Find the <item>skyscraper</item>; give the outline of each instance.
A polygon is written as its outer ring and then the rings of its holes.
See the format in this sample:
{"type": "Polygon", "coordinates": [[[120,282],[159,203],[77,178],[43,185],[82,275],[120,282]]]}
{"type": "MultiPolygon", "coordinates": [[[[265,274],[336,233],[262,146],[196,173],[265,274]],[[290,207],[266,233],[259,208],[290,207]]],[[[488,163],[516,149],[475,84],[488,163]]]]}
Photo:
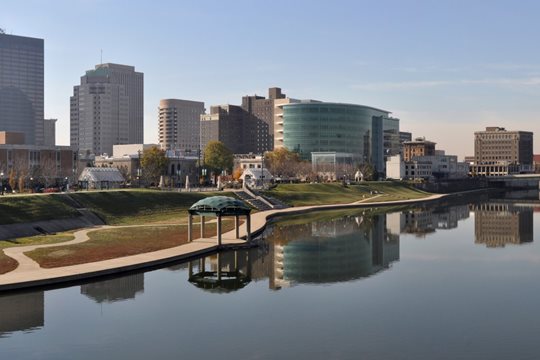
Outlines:
{"type": "Polygon", "coordinates": [[[57,119],[44,119],[44,143],[42,143],[46,146],[55,146],[56,144],[55,130],[56,126],[57,119]]]}
{"type": "Polygon", "coordinates": [[[165,99],[160,101],[159,108],[159,142],[162,149],[167,150],[184,150],[196,152],[199,148],[200,120],[200,116],[205,113],[204,102],[174,99],[165,99]]]}
{"type": "Polygon", "coordinates": [[[82,151],[88,150],[95,154],[111,154],[113,145],[120,144],[143,143],[143,73],[137,72],[133,66],[120,65],[107,63],[96,65],[95,69],[87,71],[85,75],[81,77],[81,84],[74,87],[74,93],[70,100],[71,110],[71,146],[75,147],[82,151]]]}
{"type": "Polygon", "coordinates": [[[44,94],[44,40],[35,38],[10,35],[0,33],[0,131],[19,132],[24,133],[26,144],[43,145],[44,94]]]}

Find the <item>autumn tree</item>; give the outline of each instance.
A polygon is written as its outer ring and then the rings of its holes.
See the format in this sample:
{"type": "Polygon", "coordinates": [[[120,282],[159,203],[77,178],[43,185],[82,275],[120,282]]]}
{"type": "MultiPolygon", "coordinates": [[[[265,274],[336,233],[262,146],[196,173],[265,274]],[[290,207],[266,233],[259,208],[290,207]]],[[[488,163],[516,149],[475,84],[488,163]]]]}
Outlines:
{"type": "Polygon", "coordinates": [[[225,170],[227,171],[231,171],[233,167],[234,161],[233,153],[221,142],[217,141],[212,141],[207,144],[204,150],[204,166],[210,169],[214,174],[215,178],[225,170]]]}
{"type": "Polygon", "coordinates": [[[140,162],[141,162],[142,174],[143,177],[146,182],[155,184],[159,183],[160,177],[162,175],[166,172],[169,162],[168,158],[166,156],[165,151],[155,146],[144,150],[140,162]]]}
{"type": "Polygon", "coordinates": [[[284,147],[282,147],[270,152],[265,153],[265,163],[270,172],[275,176],[284,177],[297,177],[299,168],[301,168],[303,162],[298,153],[291,151],[284,147]]]}

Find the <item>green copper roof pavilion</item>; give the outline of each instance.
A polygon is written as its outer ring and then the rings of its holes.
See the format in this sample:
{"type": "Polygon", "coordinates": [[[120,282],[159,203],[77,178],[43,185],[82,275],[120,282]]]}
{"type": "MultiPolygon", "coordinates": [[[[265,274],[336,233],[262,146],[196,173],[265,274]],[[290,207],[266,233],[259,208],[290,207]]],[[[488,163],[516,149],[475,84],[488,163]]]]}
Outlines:
{"type": "Polygon", "coordinates": [[[200,200],[191,206],[188,211],[188,242],[193,241],[193,215],[200,215],[200,222],[201,238],[205,238],[205,217],[217,217],[217,235],[216,233],[218,247],[222,245],[222,217],[227,216],[231,216],[235,218],[235,239],[239,239],[239,229],[240,225],[239,218],[241,216],[246,216],[246,240],[251,241],[251,221],[250,216],[251,208],[242,201],[232,197],[222,196],[212,196],[200,200]]]}
{"type": "Polygon", "coordinates": [[[213,196],[200,200],[191,206],[188,212],[193,215],[215,216],[219,215],[224,216],[247,215],[252,211],[244,202],[234,198],[225,196],[213,196]]]}

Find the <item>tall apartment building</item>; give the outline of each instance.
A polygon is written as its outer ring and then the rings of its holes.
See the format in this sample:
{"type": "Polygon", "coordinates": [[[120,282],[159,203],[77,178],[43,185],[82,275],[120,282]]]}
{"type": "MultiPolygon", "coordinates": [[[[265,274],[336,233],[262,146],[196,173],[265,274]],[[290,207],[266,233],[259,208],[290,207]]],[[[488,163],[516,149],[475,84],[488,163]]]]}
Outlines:
{"type": "Polygon", "coordinates": [[[529,172],[533,172],[533,133],[524,131],[508,131],[504,128],[500,127],[486,127],[486,131],[481,131],[475,132],[475,147],[474,164],[471,169],[473,174],[481,176],[496,176],[514,173],[529,172]]]}
{"type": "Polygon", "coordinates": [[[71,125],[71,146],[82,151],[89,151],[95,154],[112,153],[112,146],[118,144],[143,143],[143,93],[144,89],[143,78],[143,73],[136,72],[134,67],[109,63],[97,65],[94,70],[90,70],[82,77],[80,85],[74,86],[74,93],[70,99],[71,111],[70,115],[71,125]]]}
{"type": "Polygon", "coordinates": [[[242,108],[246,113],[245,127],[249,130],[250,136],[246,138],[246,147],[255,153],[261,153],[265,151],[270,151],[274,149],[274,126],[275,102],[279,99],[286,99],[286,95],[281,92],[281,88],[275,87],[269,89],[269,93],[268,98],[255,95],[253,96],[244,96],[242,99],[242,108]]]}
{"type": "Polygon", "coordinates": [[[432,156],[436,155],[435,151],[435,147],[436,143],[429,141],[425,140],[425,138],[417,138],[413,141],[407,141],[403,142],[403,161],[412,161],[413,157],[420,156],[432,156]]]}
{"type": "Polygon", "coordinates": [[[56,138],[55,133],[57,119],[44,119],[44,143],[42,143],[46,146],[55,146],[56,142],[56,138]]]}
{"type": "Polygon", "coordinates": [[[167,150],[179,150],[198,151],[200,144],[200,117],[205,113],[204,102],[175,99],[165,99],[160,101],[159,108],[159,142],[162,149],[167,150]]]}
{"type": "Polygon", "coordinates": [[[44,40],[35,38],[10,35],[0,33],[0,131],[19,132],[25,133],[25,144],[43,145],[44,89],[44,40]]]}
{"type": "Polygon", "coordinates": [[[201,115],[200,120],[200,144],[202,151],[210,141],[220,141],[230,150],[234,153],[247,153],[251,151],[246,147],[247,130],[244,125],[245,115],[244,111],[240,106],[232,105],[219,105],[217,106],[211,106],[210,114],[201,115]]]}

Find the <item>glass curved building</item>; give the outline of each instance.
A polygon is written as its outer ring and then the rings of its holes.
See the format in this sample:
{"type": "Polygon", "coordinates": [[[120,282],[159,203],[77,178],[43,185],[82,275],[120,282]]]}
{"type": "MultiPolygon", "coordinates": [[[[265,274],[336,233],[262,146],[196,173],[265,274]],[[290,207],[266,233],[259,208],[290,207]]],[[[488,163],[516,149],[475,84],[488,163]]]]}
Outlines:
{"type": "Polygon", "coordinates": [[[283,105],[283,144],[290,150],[298,152],[303,159],[311,159],[311,152],[334,152],[351,154],[355,163],[371,163],[379,171],[384,170],[384,156],[389,154],[394,149],[399,149],[399,120],[391,117],[388,111],[362,105],[320,102],[310,102],[308,103],[295,103],[283,105]],[[385,144],[391,139],[395,140],[397,144],[385,144]],[[386,135],[395,133],[395,137],[386,135]],[[385,148],[389,149],[385,155],[385,148]]]}

